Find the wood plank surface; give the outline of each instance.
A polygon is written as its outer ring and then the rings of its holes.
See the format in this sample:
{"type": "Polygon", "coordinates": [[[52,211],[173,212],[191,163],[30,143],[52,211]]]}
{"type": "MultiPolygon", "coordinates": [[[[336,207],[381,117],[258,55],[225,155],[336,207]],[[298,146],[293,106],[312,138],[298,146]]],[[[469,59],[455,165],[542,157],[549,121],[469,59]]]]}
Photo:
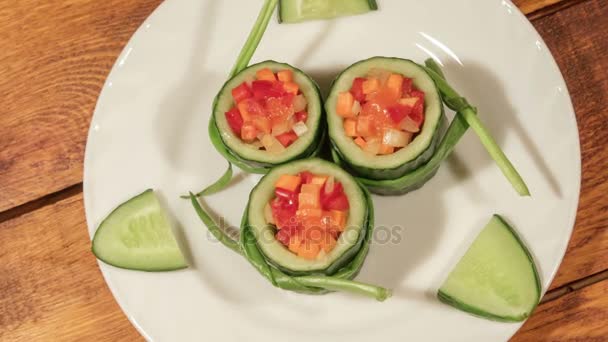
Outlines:
{"type": "Polygon", "coordinates": [[[511,341],[516,342],[599,342],[604,342],[608,340],[608,295],[608,281],[606,280],[571,293],[538,307],[531,318],[527,321],[517,334],[511,341]]]}
{"type": "Polygon", "coordinates": [[[0,341],[133,341],[141,338],[126,318],[116,303],[106,285],[90,249],[90,241],[87,233],[81,193],[1,224],[0,225],[0,341]]]}
{"type": "Polygon", "coordinates": [[[4,0],[0,5],[0,101],[0,197],[0,212],[78,183],[82,182],[82,163],[88,125],[100,90],[116,58],[134,31],[162,0],[62,0],[46,1],[24,0],[4,0]]]}
{"type": "Polygon", "coordinates": [[[568,85],[576,113],[579,127],[582,156],[582,188],[575,230],[569,245],[566,257],[551,288],[557,287],[577,279],[608,269],[608,190],[608,149],[606,144],[608,140],[608,56],[608,1],[597,0],[583,2],[532,22],[545,40],[556,59],[568,85]]]}

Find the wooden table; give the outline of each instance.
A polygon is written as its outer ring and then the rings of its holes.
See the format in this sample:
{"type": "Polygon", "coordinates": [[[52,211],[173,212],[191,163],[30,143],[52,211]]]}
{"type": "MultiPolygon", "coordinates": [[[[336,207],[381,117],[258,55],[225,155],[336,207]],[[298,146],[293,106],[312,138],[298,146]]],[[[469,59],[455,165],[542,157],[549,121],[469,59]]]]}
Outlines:
{"type": "MultiPolygon", "coordinates": [[[[137,340],[141,338],[122,313],[106,286],[91,253],[82,204],[82,165],[86,134],[95,103],[104,81],[117,56],[137,27],[159,4],[161,0],[4,0],[0,6],[0,165],[0,341],[69,340],[137,340]]],[[[608,219],[608,4],[607,0],[519,0],[515,3],[527,14],[554,54],[570,89],[579,124],[583,162],[582,190],[576,225],[565,259],[542,304],[512,341],[608,341],[608,219]]]]}

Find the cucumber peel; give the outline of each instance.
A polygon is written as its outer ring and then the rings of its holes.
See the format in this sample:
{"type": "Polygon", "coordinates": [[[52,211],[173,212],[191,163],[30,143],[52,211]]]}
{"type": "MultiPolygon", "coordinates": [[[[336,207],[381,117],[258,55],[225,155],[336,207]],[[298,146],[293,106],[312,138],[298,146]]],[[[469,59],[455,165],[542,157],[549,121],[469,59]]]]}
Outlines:
{"type": "MultiPolygon", "coordinates": [[[[249,202],[242,218],[239,238],[235,239],[222,230],[202,206],[194,194],[190,194],[191,203],[202,221],[213,235],[228,248],[245,257],[257,271],[273,285],[285,290],[311,294],[321,294],[333,291],[340,291],[354,293],[373,298],[380,301],[384,301],[392,295],[390,290],[379,286],[357,282],[352,280],[357,275],[363,264],[369,250],[372,236],[374,220],[373,204],[370,194],[365,188],[361,186],[367,211],[367,218],[361,230],[361,242],[356,250],[346,262],[340,264],[340,268],[330,271],[331,275],[317,272],[301,272],[296,275],[287,273],[279,268],[264,255],[260,248],[259,243],[248,220],[250,204],[249,202]]],[[[293,163],[303,163],[330,164],[326,161],[313,158],[297,161],[293,163]]],[[[280,167],[290,167],[291,163],[280,167]]]]}
{"type": "Polygon", "coordinates": [[[338,17],[364,14],[379,9],[375,0],[281,0],[279,3],[279,23],[296,23],[313,20],[324,20],[338,17]]]}
{"type": "Polygon", "coordinates": [[[171,225],[164,212],[153,190],[149,189],[130,199],[119,206],[108,215],[102,222],[95,233],[92,243],[92,251],[97,258],[107,264],[121,268],[144,271],[168,271],[182,269],[188,266],[186,261],[172,232],[171,225]]]}
{"type": "Polygon", "coordinates": [[[441,301],[458,309],[487,319],[508,322],[519,322],[528,318],[539,302],[541,290],[540,279],[532,256],[515,231],[501,216],[495,214],[449,275],[438,292],[438,297],[441,301]]]}

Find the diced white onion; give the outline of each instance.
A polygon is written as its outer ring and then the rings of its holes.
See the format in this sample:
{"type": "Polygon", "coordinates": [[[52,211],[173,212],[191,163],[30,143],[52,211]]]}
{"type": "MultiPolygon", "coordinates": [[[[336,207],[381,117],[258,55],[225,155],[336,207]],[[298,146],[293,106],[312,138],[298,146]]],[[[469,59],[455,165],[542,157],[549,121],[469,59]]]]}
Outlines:
{"type": "Polygon", "coordinates": [[[420,131],[420,129],[413,120],[409,117],[405,117],[401,122],[399,128],[408,132],[412,133],[416,133],[420,131]]]}
{"type": "Polygon", "coordinates": [[[299,137],[305,134],[308,130],[308,129],[307,125],[303,122],[300,121],[293,125],[293,130],[296,134],[299,137]]]}
{"type": "Polygon", "coordinates": [[[271,207],[270,207],[269,203],[267,203],[264,208],[264,216],[267,223],[271,224],[275,224],[275,223],[271,207]]]}
{"type": "Polygon", "coordinates": [[[353,104],[352,111],[353,115],[356,116],[361,112],[361,106],[360,102],[355,100],[353,104]]]}
{"type": "Polygon", "coordinates": [[[381,147],[381,143],[379,139],[375,138],[370,138],[372,139],[366,140],[366,144],[364,148],[363,149],[364,151],[373,155],[377,155],[379,152],[381,147]]]}
{"type": "Polygon", "coordinates": [[[327,195],[331,194],[334,190],[335,183],[335,179],[333,176],[329,176],[325,183],[325,188],[324,190],[327,195]]]}
{"type": "Polygon", "coordinates": [[[272,134],[273,136],[277,136],[288,132],[291,130],[291,124],[290,120],[284,120],[279,123],[272,126],[272,134]]]}
{"type": "Polygon", "coordinates": [[[262,137],[261,141],[266,150],[270,153],[271,153],[277,154],[282,152],[286,149],[285,148],[275,137],[269,134],[266,134],[262,137]]]}
{"type": "Polygon", "coordinates": [[[307,106],[307,102],[305,97],[301,94],[296,96],[295,96],[293,100],[293,109],[295,113],[300,112],[305,110],[307,106]]]}
{"type": "Polygon", "coordinates": [[[384,131],[382,142],[383,144],[394,147],[404,147],[408,145],[411,140],[413,134],[409,132],[405,132],[398,130],[392,129],[388,129],[384,131]]]}
{"type": "Polygon", "coordinates": [[[262,148],[263,146],[263,145],[260,140],[257,140],[256,138],[256,140],[246,145],[254,149],[258,150],[262,148]]]}

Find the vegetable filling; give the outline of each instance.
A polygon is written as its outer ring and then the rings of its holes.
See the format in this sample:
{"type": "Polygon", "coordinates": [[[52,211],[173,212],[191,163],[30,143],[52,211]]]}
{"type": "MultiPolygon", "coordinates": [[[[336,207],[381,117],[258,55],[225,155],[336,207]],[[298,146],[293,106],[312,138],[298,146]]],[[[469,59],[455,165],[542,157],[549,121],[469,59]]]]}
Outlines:
{"type": "Polygon", "coordinates": [[[366,77],[355,78],[349,91],[341,92],[338,96],[336,110],[337,114],[343,118],[343,125],[345,134],[353,139],[356,144],[364,151],[373,155],[388,155],[408,146],[419,132],[424,121],[425,93],[414,87],[412,79],[383,69],[371,69],[366,77]]]}
{"type": "Polygon", "coordinates": [[[321,175],[308,172],[302,172],[296,175],[285,174],[280,177],[275,184],[275,195],[266,205],[264,210],[265,220],[276,227],[275,238],[293,253],[303,258],[312,260],[317,258],[321,258],[333,250],[341,233],[345,231],[349,208],[349,202],[341,183],[332,176],[321,175]]]}
{"type": "Polygon", "coordinates": [[[267,67],[257,71],[254,80],[247,81],[232,89],[232,96],[235,104],[225,115],[228,123],[234,133],[253,148],[267,151],[271,153],[281,153],[301,136],[308,131],[307,123],[307,100],[300,90],[298,84],[294,82],[293,71],[288,69],[282,70],[275,73],[267,67]]]}

